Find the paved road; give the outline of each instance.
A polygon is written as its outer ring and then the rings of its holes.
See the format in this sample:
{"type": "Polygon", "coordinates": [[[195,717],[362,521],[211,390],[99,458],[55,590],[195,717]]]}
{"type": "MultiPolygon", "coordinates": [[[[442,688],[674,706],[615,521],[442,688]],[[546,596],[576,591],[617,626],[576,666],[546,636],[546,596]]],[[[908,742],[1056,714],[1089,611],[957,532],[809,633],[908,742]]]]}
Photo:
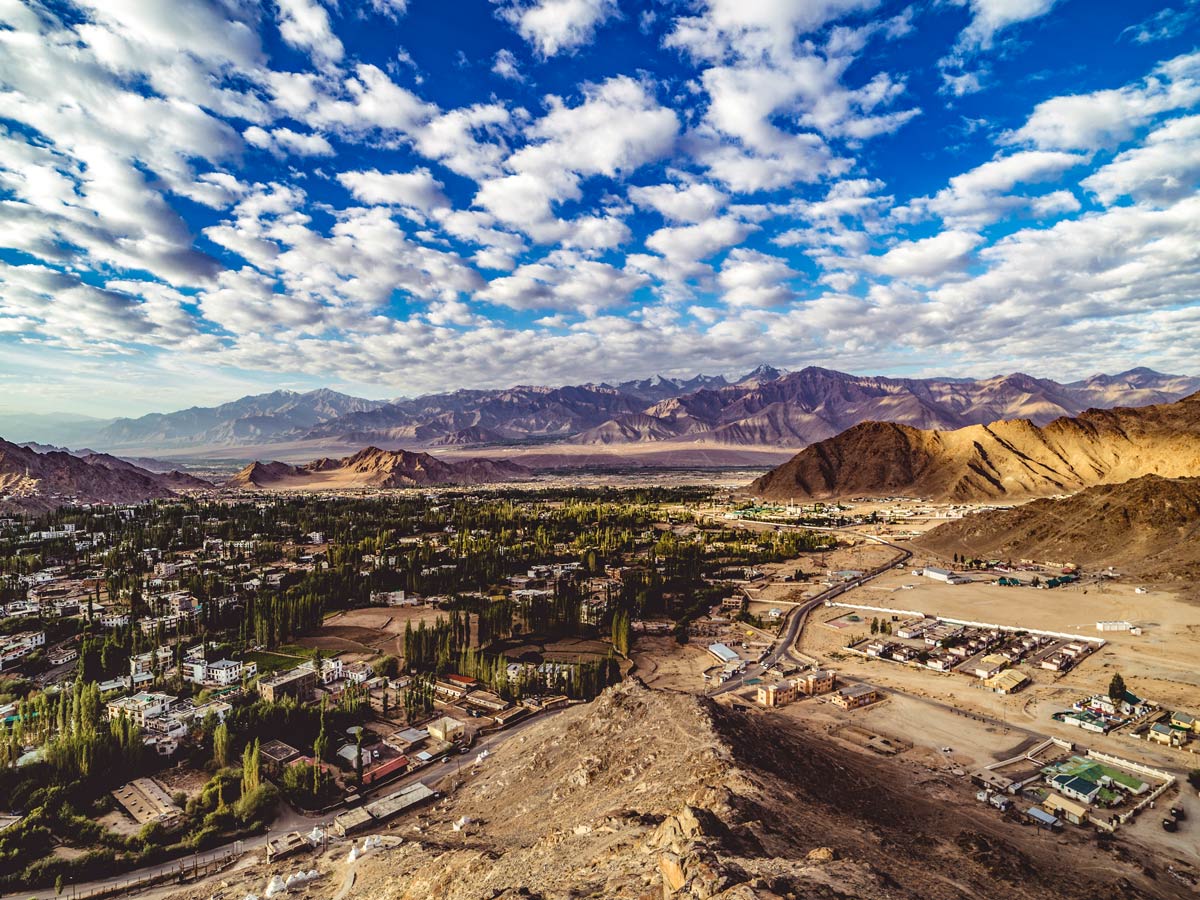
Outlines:
{"type": "Polygon", "coordinates": [[[762,662],[750,665],[745,673],[709,691],[709,696],[715,696],[743,688],[747,679],[755,677],[778,663],[780,659],[789,654],[801,635],[811,612],[825,603],[872,580],[897,566],[906,563],[913,553],[908,549],[873,535],[864,534],[851,528],[843,528],[762,523],[770,527],[850,534],[895,549],[898,555],[890,561],[850,581],[831,587],[792,609],[787,617],[784,630],[762,662]]]}
{"type": "MultiPolygon", "coordinates": [[[[488,734],[476,740],[467,754],[452,751],[440,760],[413,773],[362,792],[364,802],[389,794],[407,785],[422,781],[432,784],[473,765],[480,750],[490,750],[519,734],[530,726],[562,711],[558,709],[532,715],[502,730],[488,734]]],[[[303,814],[280,802],[281,813],[266,832],[204,851],[199,857],[201,862],[231,851],[245,852],[261,849],[271,840],[294,831],[308,832],[316,824],[327,830],[334,816],[340,812],[341,808],[315,815],[303,814]]],[[[125,872],[116,876],[66,886],[61,898],[53,888],[26,890],[1,896],[0,900],[69,900],[74,893],[84,893],[116,887],[170,870],[177,870],[181,863],[190,865],[194,857],[186,856],[168,862],[125,872]]]]}

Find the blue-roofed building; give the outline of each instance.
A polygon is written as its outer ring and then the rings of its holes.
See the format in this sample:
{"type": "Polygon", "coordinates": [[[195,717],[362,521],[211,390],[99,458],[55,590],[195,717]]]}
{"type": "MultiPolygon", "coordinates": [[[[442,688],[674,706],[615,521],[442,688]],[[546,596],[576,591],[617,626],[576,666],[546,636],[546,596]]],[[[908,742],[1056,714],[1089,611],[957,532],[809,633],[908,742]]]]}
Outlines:
{"type": "Polygon", "coordinates": [[[720,662],[726,665],[736,662],[740,660],[738,654],[723,643],[714,643],[708,647],[708,651],[720,662]]]}
{"type": "Polygon", "coordinates": [[[1058,818],[1038,807],[1030,807],[1026,812],[1027,818],[1036,825],[1040,827],[1044,827],[1054,830],[1060,830],[1062,827],[1062,821],[1058,818]]]}

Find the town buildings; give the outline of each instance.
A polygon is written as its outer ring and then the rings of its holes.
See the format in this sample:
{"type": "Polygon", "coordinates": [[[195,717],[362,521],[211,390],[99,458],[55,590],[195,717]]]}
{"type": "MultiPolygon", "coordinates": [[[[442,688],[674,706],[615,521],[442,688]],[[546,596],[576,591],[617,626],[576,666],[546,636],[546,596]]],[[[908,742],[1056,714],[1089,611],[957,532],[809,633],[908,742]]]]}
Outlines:
{"type": "Polygon", "coordinates": [[[864,684],[855,684],[840,689],[831,694],[831,700],[835,705],[847,710],[857,709],[874,703],[879,699],[878,692],[874,687],[864,684]]]}
{"type": "Polygon", "coordinates": [[[271,702],[277,702],[286,696],[302,701],[307,701],[313,696],[317,682],[317,674],[312,664],[306,664],[258,681],[257,688],[259,695],[264,699],[271,702]]]}

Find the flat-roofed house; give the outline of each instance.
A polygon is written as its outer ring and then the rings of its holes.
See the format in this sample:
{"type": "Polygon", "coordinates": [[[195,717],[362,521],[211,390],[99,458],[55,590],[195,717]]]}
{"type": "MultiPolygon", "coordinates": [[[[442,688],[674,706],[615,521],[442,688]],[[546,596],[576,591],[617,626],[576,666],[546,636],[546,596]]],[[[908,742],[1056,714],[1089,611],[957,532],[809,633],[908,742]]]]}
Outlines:
{"type": "Polygon", "coordinates": [[[261,697],[271,702],[276,702],[286,696],[290,696],[302,702],[311,699],[316,686],[317,676],[315,669],[310,663],[259,681],[256,687],[261,697]]]}
{"type": "Polygon", "coordinates": [[[1079,803],[1052,793],[1043,800],[1042,806],[1047,812],[1060,817],[1073,824],[1081,825],[1087,822],[1089,812],[1088,808],[1079,803]]]}
{"type": "Polygon", "coordinates": [[[124,715],[126,719],[139,727],[144,728],[148,721],[164,716],[178,698],[161,693],[141,692],[132,696],[119,698],[108,702],[107,711],[109,719],[114,721],[124,715]]]}
{"type": "Polygon", "coordinates": [[[817,669],[802,674],[793,679],[797,691],[808,696],[813,696],[828,693],[834,689],[836,681],[836,674],[833,670],[817,669]]]}
{"type": "Polygon", "coordinates": [[[796,699],[796,686],[790,681],[780,681],[775,683],[757,686],[757,702],[761,705],[768,707],[776,707],[785,705],[792,702],[796,699]]]}
{"type": "Polygon", "coordinates": [[[1200,719],[1185,712],[1177,711],[1171,714],[1170,721],[1170,725],[1175,728],[1186,730],[1195,733],[1200,733],[1200,719]]]}
{"type": "Polygon", "coordinates": [[[847,710],[860,708],[876,702],[879,698],[877,690],[872,686],[864,684],[858,684],[844,687],[834,692],[830,698],[835,705],[847,710]]]}
{"type": "Polygon", "coordinates": [[[986,680],[998,674],[1008,666],[1009,662],[1008,658],[999,654],[987,654],[975,662],[975,675],[982,680],[986,680]]]}
{"type": "Polygon", "coordinates": [[[1153,742],[1172,747],[1181,747],[1187,742],[1187,733],[1183,731],[1162,723],[1154,723],[1147,732],[1147,738],[1153,742]]]}
{"type": "Polygon", "coordinates": [[[430,736],[437,740],[449,743],[453,743],[462,738],[465,732],[465,726],[463,722],[449,717],[443,717],[429,723],[426,727],[430,736]]]}

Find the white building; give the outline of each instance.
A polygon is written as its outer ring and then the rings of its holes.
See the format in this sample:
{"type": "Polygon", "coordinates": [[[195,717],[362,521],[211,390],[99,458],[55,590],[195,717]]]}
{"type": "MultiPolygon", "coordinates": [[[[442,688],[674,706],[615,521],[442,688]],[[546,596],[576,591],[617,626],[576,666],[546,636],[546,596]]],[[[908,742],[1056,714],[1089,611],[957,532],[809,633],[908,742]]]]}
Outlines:
{"type": "Polygon", "coordinates": [[[29,631],[7,636],[0,645],[0,669],[8,667],[12,663],[26,656],[37,648],[45,645],[46,639],[44,631],[29,631]]]}
{"type": "Polygon", "coordinates": [[[139,727],[144,727],[148,721],[164,716],[178,698],[158,692],[142,692],[134,695],[110,701],[107,705],[107,712],[110,720],[117,720],[122,714],[139,727]]]}
{"type": "Polygon", "coordinates": [[[235,660],[224,659],[210,662],[202,660],[191,660],[183,664],[183,674],[186,679],[195,683],[214,685],[222,687],[239,684],[243,678],[254,677],[257,673],[256,663],[252,661],[246,662],[235,660]]]}

